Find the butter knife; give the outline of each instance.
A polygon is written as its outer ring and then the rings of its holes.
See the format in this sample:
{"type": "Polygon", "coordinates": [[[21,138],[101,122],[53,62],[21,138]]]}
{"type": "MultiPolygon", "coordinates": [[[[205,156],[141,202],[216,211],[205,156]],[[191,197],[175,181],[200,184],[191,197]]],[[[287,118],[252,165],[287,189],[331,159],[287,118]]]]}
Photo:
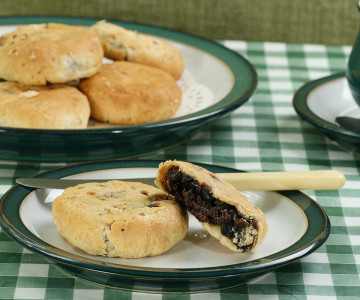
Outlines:
{"type": "MultiPolygon", "coordinates": [[[[279,172],[250,172],[228,173],[217,173],[216,175],[232,185],[239,190],[246,191],[253,191],[300,190],[333,190],[341,188],[345,183],[345,176],[340,172],[336,170],[316,170],[312,171],[301,171],[279,172]]],[[[112,179],[52,179],[32,177],[33,178],[19,178],[15,181],[21,185],[34,188],[39,188],[62,189],[83,183],[92,182],[104,182],[112,179]]],[[[154,185],[155,178],[132,178],[130,179],[118,179],[116,180],[141,182],[147,184],[154,185]]]]}

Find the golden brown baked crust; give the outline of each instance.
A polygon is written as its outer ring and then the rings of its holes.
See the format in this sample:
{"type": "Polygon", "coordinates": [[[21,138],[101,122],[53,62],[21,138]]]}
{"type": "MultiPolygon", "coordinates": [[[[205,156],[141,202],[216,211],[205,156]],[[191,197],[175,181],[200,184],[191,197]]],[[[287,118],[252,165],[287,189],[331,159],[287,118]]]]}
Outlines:
{"type": "Polygon", "coordinates": [[[252,250],[259,246],[265,237],[267,230],[267,223],[263,212],[258,208],[248,201],[246,197],[232,186],[219,178],[214,174],[199,166],[187,162],[177,161],[167,161],[161,164],[160,163],[156,184],[162,189],[175,196],[176,200],[187,208],[190,212],[194,214],[202,224],[203,228],[220,241],[220,243],[232,250],[238,252],[244,252],[252,250]],[[224,220],[229,220],[229,215],[232,216],[230,221],[237,219],[229,228],[228,224],[224,224],[224,220]],[[224,235],[224,231],[231,232],[231,238],[224,235]],[[205,211],[214,213],[215,217],[206,215],[205,211]],[[205,220],[216,220],[216,222],[205,222],[205,220]],[[218,210],[210,211],[216,206],[218,210]]]}
{"type": "Polygon", "coordinates": [[[90,107],[86,96],[77,89],[77,88],[65,85],[47,86],[28,86],[12,82],[0,82],[0,126],[11,127],[49,129],[81,129],[87,126],[90,114],[90,107]]]}
{"type": "Polygon", "coordinates": [[[105,56],[114,60],[125,60],[160,68],[170,73],[176,80],[180,78],[184,69],[184,59],[180,50],[157,37],[136,32],[137,31],[128,30],[118,25],[112,24],[105,21],[100,21],[91,27],[92,30],[98,34],[104,49],[105,56]]]}
{"type": "Polygon", "coordinates": [[[122,61],[118,61],[108,64],[104,64],[98,73],[90,78],[83,80],[80,84],[80,88],[87,96],[89,100],[91,108],[91,116],[95,119],[99,121],[125,125],[138,124],[158,121],[171,118],[179,107],[181,103],[182,91],[171,76],[163,70],[135,63],[122,61]]]}
{"type": "Polygon", "coordinates": [[[188,226],[188,215],[169,195],[154,187],[136,182],[126,182],[114,180],[104,183],[87,183],[68,188],[58,197],[54,200],[52,211],[55,225],[62,236],[72,245],[90,254],[107,256],[111,257],[136,258],[158,255],[168,250],[185,237],[188,226]]]}
{"type": "Polygon", "coordinates": [[[37,24],[19,27],[14,31],[0,37],[0,78],[10,81],[14,81],[30,85],[45,85],[47,82],[52,83],[65,83],[69,81],[91,76],[97,72],[101,66],[103,58],[103,50],[100,41],[96,34],[92,31],[83,27],[52,23],[47,24],[37,24]]]}

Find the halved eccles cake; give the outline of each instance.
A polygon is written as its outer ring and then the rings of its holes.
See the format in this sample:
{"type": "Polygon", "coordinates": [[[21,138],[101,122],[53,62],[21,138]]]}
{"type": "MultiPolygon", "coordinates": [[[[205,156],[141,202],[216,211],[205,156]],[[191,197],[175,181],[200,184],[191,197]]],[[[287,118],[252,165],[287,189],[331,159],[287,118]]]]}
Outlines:
{"type": "Polygon", "coordinates": [[[234,251],[239,252],[247,252],[253,250],[259,246],[265,237],[267,230],[267,224],[264,213],[257,207],[247,200],[245,196],[231,185],[218,178],[215,174],[199,166],[186,162],[173,160],[164,162],[160,164],[156,181],[157,186],[174,196],[177,202],[186,209],[200,221],[204,229],[220,241],[221,244],[234,251]]]}

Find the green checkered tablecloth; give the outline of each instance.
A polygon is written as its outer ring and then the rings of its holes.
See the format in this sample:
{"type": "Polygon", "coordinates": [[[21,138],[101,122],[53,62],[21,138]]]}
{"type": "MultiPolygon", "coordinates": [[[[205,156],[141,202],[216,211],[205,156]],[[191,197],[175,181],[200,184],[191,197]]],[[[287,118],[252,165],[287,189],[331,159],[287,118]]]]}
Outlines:
{"type": "MultiPolygon", "coordinates": [[[[265,299],[360,299],[360,153],[351,153],[328,139],[314,127],[299,119],[292,106],[292,99],[295,91],[308,81],[344,70],[351,47],[312,45],[295,45],[279,43],[265,43],[234,41],[220,41],[226,46],[244,55],[256,68],[259,78],[258,88],[250,101],[229,116],[217,121],[183,145],[142,158],[167,159],[175,159],[223,165],[249,171],[268,171],[322,169],[336,169],[343,172],[347,179],[346,185],[340,190],[330,191],[305,191],[308,195],[315,199],[326,211],[332,223],[332,228],[330,236],[326,243],[311,255],[268,274],[258,280],[233,289],[210,293],[175,295],[146,294],[135,292],[122,291],[92,284],[72,276],[45,261],[42,257],[25,250],[0,231],[0,299],[202,299],[265,299]]],[[[14,178],[35,175],[40,172],[61,166],[63,164],[30,163],[0,161],[0,194],[5,193],[13,184],[14,178]]]]}

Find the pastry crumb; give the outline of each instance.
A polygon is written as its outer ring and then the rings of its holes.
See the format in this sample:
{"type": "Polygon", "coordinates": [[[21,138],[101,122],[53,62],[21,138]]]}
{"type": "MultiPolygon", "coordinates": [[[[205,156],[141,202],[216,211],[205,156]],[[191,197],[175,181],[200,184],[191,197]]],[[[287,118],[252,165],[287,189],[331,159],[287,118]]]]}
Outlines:
{"type": "Polygon", "coordinates": [[[38,91],[34,90],[27,90],[29,91],[25,91],[20,94],[26,98],[31,98],[36,96],[40,93],[38,91]]]}

